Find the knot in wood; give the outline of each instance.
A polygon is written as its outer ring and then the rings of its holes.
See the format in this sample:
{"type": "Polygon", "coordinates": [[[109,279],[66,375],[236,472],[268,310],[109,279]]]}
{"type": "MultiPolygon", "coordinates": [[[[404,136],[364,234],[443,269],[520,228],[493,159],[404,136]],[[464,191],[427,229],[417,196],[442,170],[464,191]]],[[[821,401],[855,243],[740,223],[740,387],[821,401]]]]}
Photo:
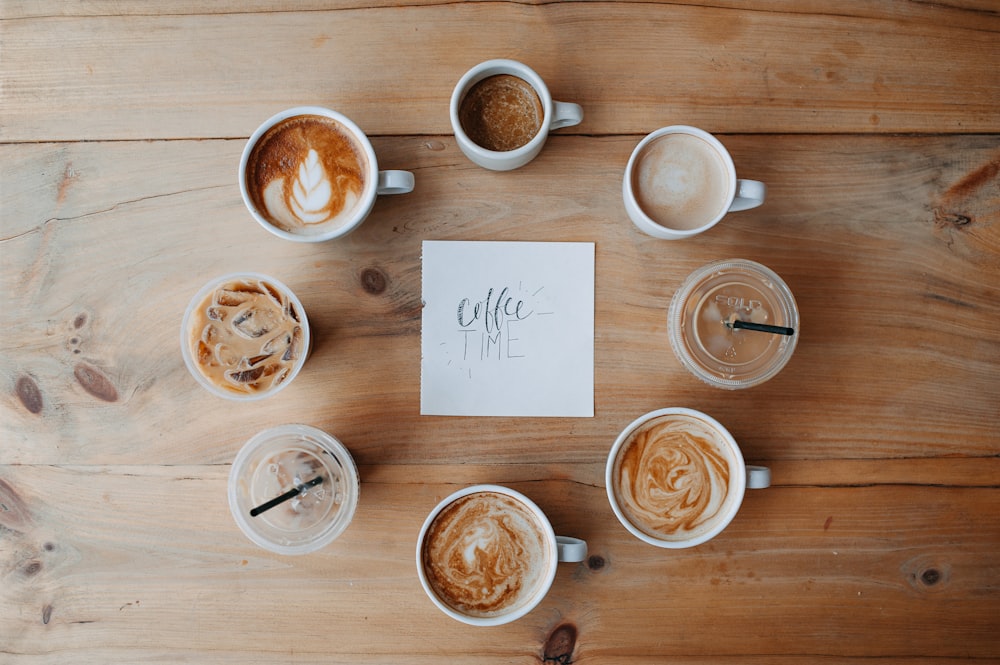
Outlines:
{"type": "Polygon", "coordinates": [[[114,402],[118,400],[118,391],[110,380],[96,368],[84,363],[79,363],[74,369],[74,375],[81,386],[84,390],[94,397],[107,402],[114,402]]]}
{"type": "Polygon", "coordinates": [[[378,295],[382,293],[386,290],[388,284],[388,280],[384,273],[379,269],[374,267],[370,267],[362,270],[360,278],[363,289],[368,293],[374,295],[378,295]]]}
{"type": "Polygon", "coordinates": [[[38,414],[42,411],[43,405],[43,400],[41,392],[36,382],[30,376],[22,376],[16,381],[15,388],[15,393],[22,404],[31,414],[38,414]]]}
{"type": "Polygon", "coordinates": [[[927,568],[920,576],[920,578],[923,583],[928,586],[932,586],[936,584],[940,581],[942,576],[940,571],[935,568],[927,568]]]}
{"type": "Polygon", "coordinates": [[[573,662],[572,658],[577,638],[577,628],[571,624],[561,624],[552,631],[544,643],[542,654],[544,663],[554,663],[558,665],[569,665],[573,662]]]}
{"type": "Polygon", "coordinates": [[[601,556],[597,555],[593,555],[588,558],[587,563],[588,568],[593,571],[598,571],[604,568],[606,564],[605,559],[601,556]]]}

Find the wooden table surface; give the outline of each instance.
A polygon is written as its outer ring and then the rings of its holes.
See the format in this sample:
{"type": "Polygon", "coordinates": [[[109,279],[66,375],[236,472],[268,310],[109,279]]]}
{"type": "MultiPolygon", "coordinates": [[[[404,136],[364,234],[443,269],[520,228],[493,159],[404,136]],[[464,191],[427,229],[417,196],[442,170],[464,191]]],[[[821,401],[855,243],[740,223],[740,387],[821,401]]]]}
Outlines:
{"type": "Polygon", "coordinates": [[[1000,662],[1000,8],[995,0],[897,1],[541,2],[247,1],[3,1],[0,5],[0,620],[0,663],[793,663],[1000,662]],[[430,240],[588,241],[596,243],[595,418],[420,417],[421,241],[430,240]],[[534,612],[505,627],[478,629],[451,620],[433,606],[418,584],[412,553],[427,511],[451,491],[476,482],[504,483],[534,498],[560,532],[589,541],[589,560],[561,566],[550,594],[534,612]],[[615,435],[636,416],[663,406],[690,406],[715,416],[735,434],[749,462],[772,467],[773,487],[749,494],[732,526],[708,545],[664,552],[634,539],[618,524],[607,502],[602,470],[615,435]],[[331,106],[352,118],[371,136],[381,167],[412,170],[415,192],[381,199],[361,229],[343,240],[306,246],[274,238],[253,222],[240,199],[235,172],[246,137],[270,114],[301,103],[331,106]],[[309,423],[340,437],[360,465],[363,492],[355,520],[340,539],[313,556],[283,557],[256,548],[238,531],[226,503],[226,479],[234,454],[254,432],[285,422],[309,423]],[[665,308],[684,275],[709,260],[739,256],[765,263],[786,279],[801,306],[801,340],[781,375],[757,388],[732,393],[702,385],[679,365],[666,342],[665,308]],[[182,311],[195,290],[216,274],[249,268],[288,282],[303,301],[316,332],[315,348],[302,374],[280,395],[256,404],[229,403],[200,390],[182,363],[177,340],[182,311]],[[620,181],[629,153],[643,135],[667,124],[692,124],[717,134],[731,150],[740,175],[768,183],[768,201],[691,240],[662,242],[641,234],[624,215],[620,181]],[[555,98],[583,106],[584,123],[554,133],[538,160],[512,173],[476,168],[457,148],[447,119],[450,90],[468,67],[495,56],[523,60],[544,76],[555,98]]]}

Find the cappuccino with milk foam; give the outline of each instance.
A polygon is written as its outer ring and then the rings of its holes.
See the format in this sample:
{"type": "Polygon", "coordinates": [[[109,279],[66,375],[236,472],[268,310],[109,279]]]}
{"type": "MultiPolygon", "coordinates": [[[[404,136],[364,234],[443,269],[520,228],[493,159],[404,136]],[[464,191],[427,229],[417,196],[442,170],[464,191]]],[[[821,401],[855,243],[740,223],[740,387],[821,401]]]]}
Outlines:
{"type": "Polygon", "coordinates": [[[515,497],[498,492],[480,491],[460,497],[440,510],[428,527],[422,544],[421,563],[429,587],[442,602],[463,615],[480,618],[507,615],[527,606],[545,591],[550,569],[555,559],[550,538],[535,512],[515,497]]]}
{"type": "Polygon", "coordinates": [[[365,151],[351,132],[334,118],[318,115],[307,114],[293,116],[278,122],[261,136],[250,153],[245,170],[247,194],[261,215],[278,228],[291,233],[307,235],[325,233],[352,220],[355,207],[363,198],[369,167],[365,151]]]}
{"type": "Polygon", "coordinates": [[[637,157],[632,176],[632,187],[638,206],[655,222],[676,230],[692,230],[706,225],[725,211],[731,194],[726,164],[720,154],[710,143],[695,135],[683,133],[669,133],[652,140],[637,157]]]}
{"type": "Polygon", "coordinates": [[[731,490],[731,479],[737,471],[733,450],[722,433],[710,423],[692,415],[675,413],[652,418],[634,429],[619,450],[611,472],[612,489],[622,513],[634,527],[653,538],[666,541],[688,541],[716,529],[720,520],[728,519],[734,499],[731,490]]]}

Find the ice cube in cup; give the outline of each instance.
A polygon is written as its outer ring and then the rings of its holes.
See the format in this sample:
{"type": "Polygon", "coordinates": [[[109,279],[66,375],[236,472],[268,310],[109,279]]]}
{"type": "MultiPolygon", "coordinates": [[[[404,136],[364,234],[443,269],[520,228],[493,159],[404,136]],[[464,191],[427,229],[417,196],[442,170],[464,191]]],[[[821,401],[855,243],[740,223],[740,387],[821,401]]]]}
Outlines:
{"type": "Polygon", "coordinates": [[[183,358],[190,372],[201,385],[218,396],[236,400],[256,400],[272,395],[287,386],[302,368],[310,347],[310,328],[301,302],[287,286],[270,276],[248,272],[224,275],[204,285],[188,305],[181,326],[181,345],[183,358]]]}

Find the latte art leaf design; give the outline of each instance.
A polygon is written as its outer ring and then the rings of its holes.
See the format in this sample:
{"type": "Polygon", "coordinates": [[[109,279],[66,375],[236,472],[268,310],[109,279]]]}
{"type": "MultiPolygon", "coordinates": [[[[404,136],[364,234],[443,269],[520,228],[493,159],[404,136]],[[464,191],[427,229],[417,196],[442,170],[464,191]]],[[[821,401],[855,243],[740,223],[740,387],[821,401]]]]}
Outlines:
{"type": "Polygon", "coordinates": [[[246,171],[247,185],[251,198],[268,222],[285,231],[307,235],[319,233],[351,222],[355,219],[356,207],[364,196],[369,163],[363,147],[346,128],[334,119],[315,115],[294,116],[275,125],[262,136],[248,158],[246,171]]]}
{"type": "Polygon", "coordinates": [[[623,509],[630,521],[643,531],[657,538],[686,538],[708,528],[723,511],[728,493],[730,470],[726,456],[721,451],[716,432],[694,426],[685,420],[667,420],[659,423],[654,420],[633,434],[631,442],[621,459],[616,476],[618,494],[623,509]]]}
{"type": "Polygon", "coordinates": [[[290,208],[302,222],[308,224],[320,223],[329,218],[329,209],[332,197],[332,186],[320,160],[318,153],[314,150],[310,149],[304,161],[299,165],[298,174],[292,186],[292,195],[288,203],[290,208]]]}

